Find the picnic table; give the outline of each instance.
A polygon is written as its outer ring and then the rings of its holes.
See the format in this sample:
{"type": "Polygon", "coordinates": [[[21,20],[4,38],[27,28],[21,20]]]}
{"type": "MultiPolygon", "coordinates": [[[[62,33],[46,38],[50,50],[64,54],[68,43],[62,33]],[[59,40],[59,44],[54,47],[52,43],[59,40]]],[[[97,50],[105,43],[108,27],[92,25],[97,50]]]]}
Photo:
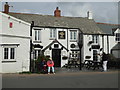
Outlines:
{"type": "Polygon", "coordinates": [[[78,61],[74,59],[71,60],[70,61],[69,59],[68,64],[64,65],[66,66],[66,68],[76,67],[74,68],[79,67],[78,61]]]}
{"type": "Polygon", "coordinates": [[[99,69],[102,67],[102,63],[97,61],[89,60],[85,60],[84,65],[83,63],[84,67],[86,67],[88,69],[92,68],[94,71],[96,68],[99,69]]]}

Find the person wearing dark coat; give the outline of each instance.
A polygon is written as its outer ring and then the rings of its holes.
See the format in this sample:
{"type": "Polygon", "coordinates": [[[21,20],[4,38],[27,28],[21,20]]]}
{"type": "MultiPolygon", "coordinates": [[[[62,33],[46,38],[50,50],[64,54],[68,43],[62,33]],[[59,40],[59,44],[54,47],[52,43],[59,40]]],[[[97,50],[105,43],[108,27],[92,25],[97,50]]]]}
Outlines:
{"type": "Polygon", "coordinates": [[[107,69],[108,56],[105,52],[103,52],[102,57],[102,61],[103,71],[105,71],[106,73],[107,69]]]}

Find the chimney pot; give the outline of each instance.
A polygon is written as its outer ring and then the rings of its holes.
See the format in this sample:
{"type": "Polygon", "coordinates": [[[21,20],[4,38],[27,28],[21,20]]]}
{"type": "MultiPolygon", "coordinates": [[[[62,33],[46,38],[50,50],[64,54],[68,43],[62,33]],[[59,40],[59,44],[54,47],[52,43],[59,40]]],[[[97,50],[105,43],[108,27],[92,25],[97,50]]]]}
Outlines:
{"type": "Polygon", "coordinates": [[[9,12],[9,7],[10,7],[7,1],[4,6],[4,13],[8,14],[9,12]]]}
{"type": "Polygon", "coordinates": [[[57,17],[61,17],[61,10],[59,10],[59,7],[56,7],[56,10],[54,12],[54,16],[57,17]]]}
{"type": "Polygon", "coordinates": [[[93,12],[89,11],[87,13],[87,18],[89,19],[93,19],[92,13],[93,12]]]}

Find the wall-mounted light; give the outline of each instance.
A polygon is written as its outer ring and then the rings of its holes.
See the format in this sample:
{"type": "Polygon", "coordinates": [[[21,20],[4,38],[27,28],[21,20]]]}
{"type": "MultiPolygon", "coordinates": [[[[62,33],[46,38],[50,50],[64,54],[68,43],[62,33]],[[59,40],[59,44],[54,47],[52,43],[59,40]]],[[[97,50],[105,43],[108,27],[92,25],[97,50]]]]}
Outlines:
{"type": "Polygon", "coordinates": [[[89,48],[89,51],[91,51],[91,48],[89,48]]]}
{"type": "Polygon", "coordinates": [[[102,49],[104,48],[100,48],[100,51],[104,50],[102,49]]]}

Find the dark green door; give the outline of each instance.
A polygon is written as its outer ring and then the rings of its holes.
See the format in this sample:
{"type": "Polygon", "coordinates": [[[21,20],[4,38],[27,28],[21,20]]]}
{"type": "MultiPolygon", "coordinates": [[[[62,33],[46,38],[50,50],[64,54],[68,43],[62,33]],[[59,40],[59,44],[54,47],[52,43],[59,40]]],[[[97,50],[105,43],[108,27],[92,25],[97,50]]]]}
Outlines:
{"type": "Polygon", "coordinates": [[[52,58],[55,64],[54,66],[57,67],[61,67],[61,49],[52,49],[52,58]]]}

